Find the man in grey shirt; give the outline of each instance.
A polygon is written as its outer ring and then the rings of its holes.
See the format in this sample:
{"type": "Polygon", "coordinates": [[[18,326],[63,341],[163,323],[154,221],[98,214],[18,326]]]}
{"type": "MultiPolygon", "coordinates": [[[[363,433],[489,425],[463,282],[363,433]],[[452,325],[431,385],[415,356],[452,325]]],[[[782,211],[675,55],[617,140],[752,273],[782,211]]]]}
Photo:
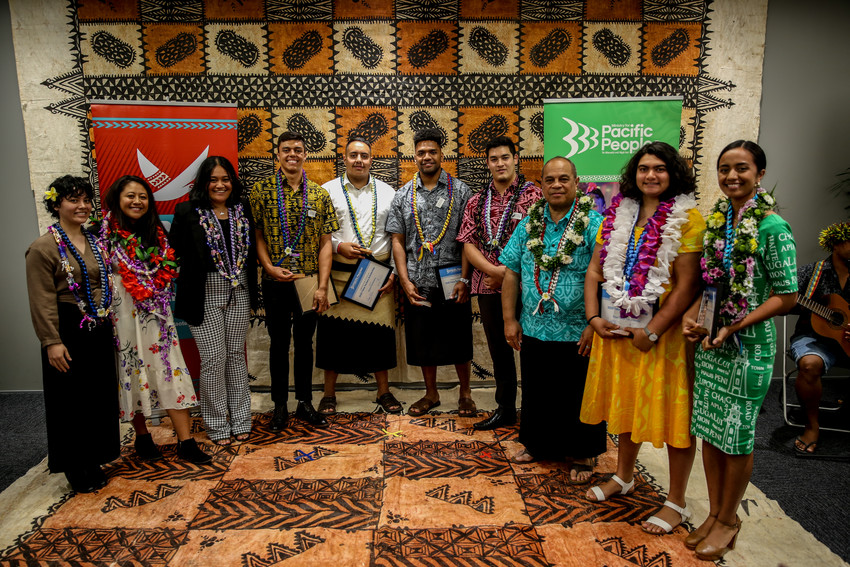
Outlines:
{"type": "Polygon", "coordinates": [[[442,169],[442,132],[435,129],[422,129],[414,135],[414,157],[418,170],[413,179],[396,192],[385,229],[393,235],[393,254],[399,278],[405,297],[405,335],[408,365],[421,366],[426,388],[425,396],[410,406],[408,414],[419,417],[440,405],[436,381],[437,366],[454,365],[460,382],[458,405],[460,417],[473,417],[478,414],[470,391],[470,364],[472,357],[471,307],[469,301],[469,278],[471,269],[462,254],[462,244],[456,241],[466,203],[472,193],[467,185],[442,169]],[[441,281],[440,269],[446,275],[441,281]],[[456,280],[453,286],[444,284],[456,280]]]}

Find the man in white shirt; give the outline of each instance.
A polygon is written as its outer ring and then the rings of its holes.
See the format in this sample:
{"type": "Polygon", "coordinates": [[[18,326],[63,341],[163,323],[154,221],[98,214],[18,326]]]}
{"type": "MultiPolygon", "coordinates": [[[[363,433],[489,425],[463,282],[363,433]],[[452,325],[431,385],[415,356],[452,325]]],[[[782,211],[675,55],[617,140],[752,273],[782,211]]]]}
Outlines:
{"type": "MultiPolygon", "coordinates": [[[[373,310],[343,299],[322,314],[318,324],[316,354],[316,366],[325,370],[324,396],[320,402],[318,412],[332,416],[336,411],[335,385],[340,373],[364,376],[374,372],[378,389],[376,402],[387,413],[401,413],[402,406],[388,389],[388,369],[396,366],[395,319],[395,304],[392,292],[395,276],[390,274],[389,280],[380,289],[381,295],[373,310]]],[[[331,276],[337,292],[341,294],[358,261],[363,258],[369,258],[392,265],[392,236],[384,230],[395,190],[370,174],[372,157],[370,144],[364,138],[354,137],[347,142],[344,156],[345,174],[322,185],[331,198],[340,227],[332,236],[333,263],[331,276]]]]}

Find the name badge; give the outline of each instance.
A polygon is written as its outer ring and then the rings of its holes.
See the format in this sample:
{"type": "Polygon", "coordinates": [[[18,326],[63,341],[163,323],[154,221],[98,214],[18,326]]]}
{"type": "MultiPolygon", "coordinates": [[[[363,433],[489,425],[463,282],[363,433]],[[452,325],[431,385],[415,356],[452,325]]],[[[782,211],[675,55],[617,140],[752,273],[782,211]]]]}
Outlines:
{"type": "Polygon", "coordinates": [[[522,213],[518,212],[515,212],[511,215],[511,219],[514,220],[521,220],[523,217],[522,213]]]}
{"type": "Polygon", "coordinates": [[[446,203],[445,199],[441,197],[437,200],[436,205],[437,208],[443,208],[444,204],[446,203]]]}
{"type": "Polygon", "coordinates": [[[317,213],[315,209],[308,209],[307,212],[307,216],[311,218],[315,218],[317,213]]]}

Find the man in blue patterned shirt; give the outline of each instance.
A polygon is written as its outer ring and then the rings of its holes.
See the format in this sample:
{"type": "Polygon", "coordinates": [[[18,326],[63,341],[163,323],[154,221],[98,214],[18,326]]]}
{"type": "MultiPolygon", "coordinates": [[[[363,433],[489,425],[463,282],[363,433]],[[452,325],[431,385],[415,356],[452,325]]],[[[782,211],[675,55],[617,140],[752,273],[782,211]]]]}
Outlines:
{"type": "Polygon", "coordinates": [[[606,450],[605,423],[590,425],[581,423],[579,417],[593,332],[585,320],[584,299],[584,276],[592,256],[596,234],[603,217],[594,210],[593,198],[577,192],[578,179],[574,164],[566,158],[554,157],[544,165],[542,176],[543,200],[529,208],[527,217],[520,222],[499,258],[507,268],[501,290],[506,342],[521,353],[522,401],[519,441],[525,446],[512,460],[521,463],[537,460],[571,460],[570,480],[578,485],[589,482],[595,458],[606,450]],[[521,315],[517,318],[517,301],[521,288],[521,315]]]}

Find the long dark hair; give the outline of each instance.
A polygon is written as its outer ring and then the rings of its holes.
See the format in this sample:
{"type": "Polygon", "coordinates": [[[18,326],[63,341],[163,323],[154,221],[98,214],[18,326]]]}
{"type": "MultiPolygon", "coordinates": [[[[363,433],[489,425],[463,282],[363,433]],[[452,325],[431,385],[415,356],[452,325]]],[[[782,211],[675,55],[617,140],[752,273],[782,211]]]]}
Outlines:
{"type": "Polygon", "coordinates": [[[225,204],[229,208],[234,206],[240,202],[244,188],[242,183],[238,177],[234,168],[230,161],[226,158],[222,156],[210,156],[203,161],[199,167],[194,184],[189,194],[189,200],[195,207],[199,208],[212,209],[212,204],[209,197],[209,185],[213,170],[217,166],[223,167],[230,178],[232,187],[232,191],[225,204]]]}
{"type": "Polygon", "coordinates": [[[670,145],[664,142],[657,141],[648,143],[638,150],[622,170],[620,184],[620,192],[626,197],[642,201],[642,194],[636,183],[636,176],[639,163],[644,156],[649,154],[659,158],[665,163],[669,177],[669,188],[658,198],[663,201],[671,199],[681,194],[693,193],[696,189],[695,179],[691,169],[684,158],[670,145]]]}
{"type": "Polygon", "coordinates": [[[119,227],[137,235],[141,240],[145,247],[149,247],[158,245],[157,233],[162,224],[156,209],[155,202],[152,189],[146,180],[134,175],[125,175],[114,182],[109,189],[104,198],[104,203],[119,227]],[[148,200],[148,209],[142,217],[134,221],[124,214],[120,206],[120,195],[124,188],[131,182],[135,182],[143,187],[147,194],[148,200]]]}

